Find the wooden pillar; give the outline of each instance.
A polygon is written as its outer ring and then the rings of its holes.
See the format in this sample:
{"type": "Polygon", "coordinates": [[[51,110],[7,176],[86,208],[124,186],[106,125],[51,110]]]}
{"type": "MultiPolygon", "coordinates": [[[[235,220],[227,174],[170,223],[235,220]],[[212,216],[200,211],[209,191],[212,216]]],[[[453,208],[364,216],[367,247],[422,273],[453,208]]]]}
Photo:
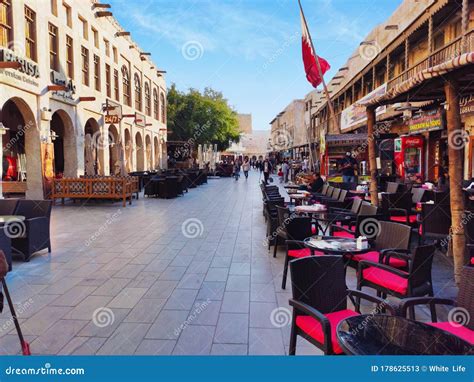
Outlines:
{"type": "Polygon", "coordinates": [[[405,41],[405,49],[404,56],[405,66],[404,70],[406,71],[409,67],[409,38],[407,37],[405,41]]]}
{"type": "Polygon", "coordinates": [[[458,83],[453,77],[446,79],[444,86],[447,108],[446,113],[448,137],[448,143],[449,171],[450,201],[450,205],[452,221],[452,231],[451,235],[454,263],[454,274],[456,283],[460,283],[460,276],[462,267],[466,264],[465,245],[465,225],[463,221],[464,206],[463,191],[461,187],[463,176],[463,151],[458,146],[453,144],[453,137],[462,136],[462,130],[460,113],[458,83]]]}
{"type": "Polygon", "coordinates": [[[461,21],[462,35],[462,44],[463,52],[467,52],[468,45],[467,42],[468,42],[466,36],[469,26],[469,0],[463,0],[462,3],[461,21]]]}
{"type": "Polygon", "coordinates": [[[428,48],[430,55],[433,51],[433,17],[431,16],[428,21],[428,48]]]}
{"type": "Polygon", "coordinates": [[[375,206],[379,206],[377,183],[377,171],[375,145],[375,140],[373,139],[376,120],[375,108],[366,108],[367,118],[367,124],[368,146],[369,167],[370,171],[370,193],[371,203],[375,206]]]}

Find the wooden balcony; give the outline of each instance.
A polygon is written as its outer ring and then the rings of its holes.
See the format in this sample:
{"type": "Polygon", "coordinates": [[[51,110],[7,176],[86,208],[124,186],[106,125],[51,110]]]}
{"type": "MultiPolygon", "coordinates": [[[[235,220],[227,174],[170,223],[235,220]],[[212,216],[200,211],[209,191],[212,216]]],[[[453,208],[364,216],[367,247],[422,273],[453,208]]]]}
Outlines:
{"type": "Polygon", "coordinates": [[[427,57],[418,62],[388,82],[388,86],[387,90],[389,91],[398,85],[406,81],[414,76],[418,73],[425,70],[448,61],[465,53],[474,52],[474,30],[472,30],[467,33],[464,44],[462,36],[455,39],[432,53],[427,57]]]}

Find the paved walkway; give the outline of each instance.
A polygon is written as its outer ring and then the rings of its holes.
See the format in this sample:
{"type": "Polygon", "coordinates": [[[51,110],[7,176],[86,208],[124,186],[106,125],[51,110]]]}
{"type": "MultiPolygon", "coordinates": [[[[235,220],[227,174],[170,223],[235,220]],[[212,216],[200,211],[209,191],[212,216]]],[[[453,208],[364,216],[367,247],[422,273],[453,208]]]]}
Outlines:
{"type": "MultiPolygon", "coordinates": [[[[252,171],[249,180],[210,179],[208,183],[174,200],[142,199],[123,209],[119,203],[97,203],[82,207],[78,204],[54,207],[52,217],[53,254],[42,253],[35,255],[29,263],[14,262],[14,271],[7,278],[21,321],[23,330],[34,354],[284,354],[288,352],[290,312],[288,305],[291,290],[282,291],[280,287],[284,253],[274,260],[264,244],[265,228],[257,173],[252,171]]],[[[0,319],[0,353],[5,354],[19,353],[19,345],[7,307],[0,319]]],[[[297,354],[321,354],[315,348],[299,338],[297,354]]]]}

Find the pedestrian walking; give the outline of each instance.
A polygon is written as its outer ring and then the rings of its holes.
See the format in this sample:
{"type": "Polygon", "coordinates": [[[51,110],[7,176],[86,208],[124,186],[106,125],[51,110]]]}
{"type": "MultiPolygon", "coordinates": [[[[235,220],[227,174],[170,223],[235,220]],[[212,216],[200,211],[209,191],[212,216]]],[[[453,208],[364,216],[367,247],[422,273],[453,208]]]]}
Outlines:
{"type": "Polygon", "coordinates": [[[284,183],[286,183],[288,182],[289,170],[289,165],[286,159],[282,164],[283,179],[284,183]]]}
{"type": "Polygon", "coordinates": [[[236,181],[238,181],[238,180],[240,176],[240,163],[237,159],[234,164],[234,176],[236,181]]]}
{"type": "Polygon", "coordinates": [[[272,171],[272,166],[269,160],[267,159],[265,159],[262,165],[262,168],[264,176],[264,182],[267,186],[269,178],[272,171]]]}
{"type": "Polygon", "coordinates": [[[248,158],[245,158],[242,167],[244,174],[245,178],[248,179],[248,175],[250,168],[250,163],[248,158]]]}

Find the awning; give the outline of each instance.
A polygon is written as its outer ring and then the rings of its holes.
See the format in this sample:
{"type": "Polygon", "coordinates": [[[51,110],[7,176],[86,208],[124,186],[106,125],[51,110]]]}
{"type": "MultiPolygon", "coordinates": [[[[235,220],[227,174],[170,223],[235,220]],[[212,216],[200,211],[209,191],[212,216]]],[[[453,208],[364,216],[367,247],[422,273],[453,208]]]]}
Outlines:
{"type": "Polygon", "coordinates": [[[329,147],[333,147],[350,146],[359,145],[363,144],[367,142],[368,138],[367,134],[360,133],[358,134],[344,134],[330,135],[326,135],[326,145],[329,147]]]}

